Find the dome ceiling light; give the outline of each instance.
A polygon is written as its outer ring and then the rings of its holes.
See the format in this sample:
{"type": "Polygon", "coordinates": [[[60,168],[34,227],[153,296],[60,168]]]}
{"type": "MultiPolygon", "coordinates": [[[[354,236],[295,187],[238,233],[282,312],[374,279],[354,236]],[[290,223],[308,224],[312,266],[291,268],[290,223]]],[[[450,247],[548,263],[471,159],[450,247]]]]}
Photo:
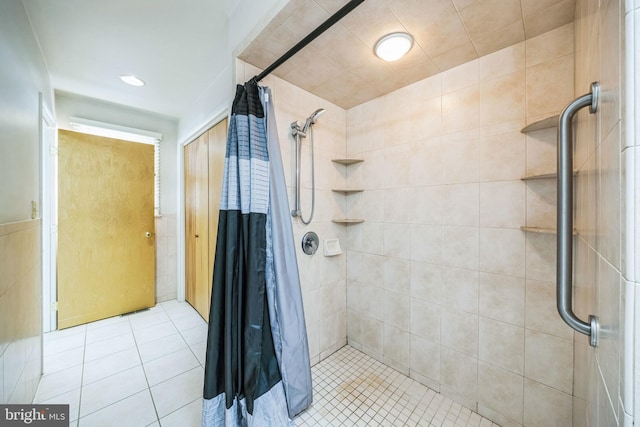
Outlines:
{"type": "Polygon", "coordinates": [[[386,61],[395,61],[401,58],[412,48],[413,42],[413,38],[410,34],[403,32],[396,32],[384,36],[377,41],[374,49],[376,56],[386,61]]]}
{"type": "Polygon", "coordinates": [[[124,82],[128,84],[133,86],[140,87],[145,85],[145,82],[137,77],[133,75],[120,75],[119,78],[124,82]]]}

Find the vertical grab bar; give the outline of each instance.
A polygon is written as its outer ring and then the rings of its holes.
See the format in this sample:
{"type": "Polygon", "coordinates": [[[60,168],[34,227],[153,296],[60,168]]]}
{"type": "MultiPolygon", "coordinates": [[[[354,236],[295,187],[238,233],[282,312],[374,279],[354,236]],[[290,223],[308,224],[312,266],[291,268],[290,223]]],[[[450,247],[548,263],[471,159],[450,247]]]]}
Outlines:
{"type": "Polygon", "coordinates": [[[557,309],[562,319],[575,330],[590,337],[590,345],[596,348],[598,341],[598,318],[590,314],[588,323],[580,319],[573,312],[572,302],[573,296],[573,206],[573,149],[572,120],[574,116],[580,109],[589,106],[592,114],[597,111],[599,88],[599,84],[595,81],[591,86],[591,92],[576,99],[565,108],[559,117],[557,160],[558,174],[557,191],[557,309]]]}

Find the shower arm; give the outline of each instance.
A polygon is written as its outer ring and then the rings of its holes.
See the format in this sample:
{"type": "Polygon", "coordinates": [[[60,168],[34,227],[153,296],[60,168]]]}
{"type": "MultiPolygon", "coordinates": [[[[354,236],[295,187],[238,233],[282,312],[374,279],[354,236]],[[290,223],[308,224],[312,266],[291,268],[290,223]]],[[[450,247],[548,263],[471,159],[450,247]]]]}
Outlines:
{"type": "Polygon", "coordinates": [[[572,303],[573,297],[573,169],[573,149],[572,120],[579,110],[588,106],[592,114],[597,111],[599,88],[598,83],[591,83],[591,93],[581,96],[569,104],[560,115],[558,130],[557,166],[558,168],[557,197],[557,309],[562,319],[573,329],[590,337],[590,345],[597,348],[599,327],[598,318],[593,315],[589,315],[588,323],[579,319],[573,311],[572,303]]]}

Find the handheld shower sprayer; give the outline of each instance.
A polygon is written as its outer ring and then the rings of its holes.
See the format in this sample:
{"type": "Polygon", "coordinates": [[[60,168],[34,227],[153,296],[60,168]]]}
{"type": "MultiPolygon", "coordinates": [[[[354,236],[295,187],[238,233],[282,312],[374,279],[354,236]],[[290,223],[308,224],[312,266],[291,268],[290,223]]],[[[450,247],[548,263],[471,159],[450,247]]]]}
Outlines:
{"type": "Polygon", "coordinates": [[[296,148],[296,190],[295,209],[291,211],[292,216],[299,217],[303,224],[309,224],[313,217],[315,206],[315,184],[314,161],[314,149],[313,126],[321,115],[325,113],[326,109],[320,108],[312,113],[306,120],[302,127],[300,121],[291,122],[291,130],[292,134],[295,138],[296,148]],[[311,214],[307,220],[303,219],[300,204],[300,174],[301,152],[301,140],[306,137],[309,130],[311,136],[310,140],[311,150],[311,164],[312,186],[312,199],[311,214]]]}

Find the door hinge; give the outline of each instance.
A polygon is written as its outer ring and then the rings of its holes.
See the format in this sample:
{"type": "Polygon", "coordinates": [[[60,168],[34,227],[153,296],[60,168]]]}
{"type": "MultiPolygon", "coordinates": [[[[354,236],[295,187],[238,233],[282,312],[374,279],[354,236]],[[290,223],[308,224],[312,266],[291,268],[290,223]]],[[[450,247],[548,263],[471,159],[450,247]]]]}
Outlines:
{"type": "Polygon", "coordinates": [[[50,304],[50,308],[51,312],[57,312],[58,310],[58,302],[56,301],[57,302],[53,302],[50,304]]]}

